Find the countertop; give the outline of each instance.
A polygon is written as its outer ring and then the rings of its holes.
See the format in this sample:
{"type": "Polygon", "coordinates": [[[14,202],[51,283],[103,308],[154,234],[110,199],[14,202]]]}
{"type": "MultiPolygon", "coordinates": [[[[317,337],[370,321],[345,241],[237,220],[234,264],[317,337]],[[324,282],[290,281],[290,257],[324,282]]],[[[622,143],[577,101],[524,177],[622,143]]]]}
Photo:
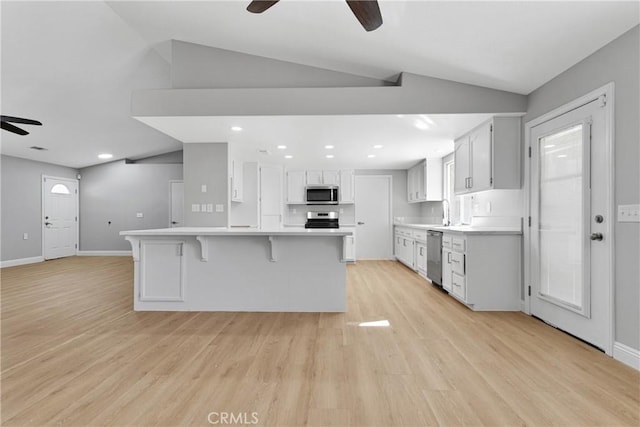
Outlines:
{"type": "Polygon", "coordinates": [[[266,230],[262,229],[238,227],[176,227],[174,228],[120,231],[120,236],[319,236],[349,236],[353,235],[353,228],[328,229],[306,229],[302,227],[286,227],[266,230]]]}
{"type": "Polygon", "coordinates": [[[520,218],[486,218],[472,219],[472,224],[464,225],[444,226],[440,224],[435,224],[395,223],[394,226],[411,228],[415,229],[470,234],[511,234],[522,235],[522,228],[520,218]]]}

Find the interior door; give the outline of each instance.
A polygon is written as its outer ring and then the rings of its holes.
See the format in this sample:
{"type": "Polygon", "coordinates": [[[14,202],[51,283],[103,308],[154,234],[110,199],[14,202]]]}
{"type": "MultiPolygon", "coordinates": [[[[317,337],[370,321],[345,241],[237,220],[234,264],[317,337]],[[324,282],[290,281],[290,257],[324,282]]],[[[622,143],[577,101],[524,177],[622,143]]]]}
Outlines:
{"type": "Polygon", "coordinates": [[[270,229],[282,227],[283,192],[282,171],[282,166],[272,165],[260,165],[260,199],[261,229],[270,229]]]}
{"type": "Polygon", "coordinates": [[[364,175],[355,177],[355,203],[356,233],[358,241],[357,259],[393,259],[393,243],[391,213],[391,176],[375,176],[364,175]]]}
{"type": "Polygon", "coordinates": [[[610,281],[610,248],[612,236],[606,234],[610,218],[608,195],[610,173],[605,139],[606,117],[603,101],[597,99],[585,105],[531,128],[531,241],[531,314],[602,349],[609,351],[611,330],[610,281]]]}
{"type": "Polygon", "coordinates": [[[171,210],[170,227],[179,227],[184,226],[184,183],[181,181],[171,181],[170,184],[170,200],[171,210]]]}
{"type": "Polygon", "coordinates": [[[78,234],[77,230],[78,184],[76,180],[47,177],[43,177],[43,238],[44,256],[46,260],[76,255],[78,234]]]}

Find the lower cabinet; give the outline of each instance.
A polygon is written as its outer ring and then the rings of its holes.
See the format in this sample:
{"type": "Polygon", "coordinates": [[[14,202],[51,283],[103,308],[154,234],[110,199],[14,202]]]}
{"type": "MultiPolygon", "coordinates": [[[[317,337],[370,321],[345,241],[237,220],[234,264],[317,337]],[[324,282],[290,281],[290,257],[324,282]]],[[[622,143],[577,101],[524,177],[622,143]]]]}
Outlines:
{"type": "Polygon", "coordinates": [[[448,292],[452,292],[452,265],[451,256],[452,252],[451,241],[451,236],[443,235],[442,246],[442,288],[448,292]]]}
{"type": "Polygon", "coordinates": [[[356,246],[355,233],[351,236],[345,236],[343,243],[343,260],[346,262],[356,262],[356,246]]]}
{"type": "Polygon", "coordinates": [[[422,242],[416,241],[415,247],[416,269],[420,275],[426,278],[427,266],[427,248],[426,243],[422,242]]]}
{"type": "Polygon", "coordinates": [[[139,301],[184,301],[185,269],[185,258],[183,254],[185,242],[176,240],[141,240],[140,245],[140,272],[139,301]]]}
{"type": "Polygon", "coordinates": [[[413,235],[411,229],[396,227],[394,235],[394,252],[396,259],[412,269],[416,270],[415,264],[414,243],[413,235]]]}

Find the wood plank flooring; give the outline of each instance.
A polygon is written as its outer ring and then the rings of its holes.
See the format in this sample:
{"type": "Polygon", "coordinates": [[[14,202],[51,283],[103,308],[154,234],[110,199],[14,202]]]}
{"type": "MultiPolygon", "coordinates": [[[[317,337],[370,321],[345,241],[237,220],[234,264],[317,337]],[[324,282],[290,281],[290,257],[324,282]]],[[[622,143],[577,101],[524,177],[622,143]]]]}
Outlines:
{"type": "Polygon", "coordinates": [[[1,423],[7,426],[40,425],[88,426],[178,425],[247,424],[284,426],[563,425],[640,426],[640,374],[587,345],[521,313],[474,313],[394,261],[369,261],[347,266],[348,312],[343,314],[273,313],[132,312],[132,260],[127,257],[75,257],[1,270],[2,298],[1,423]],[[389,327],[362,327],[360,322],[389,321],[389,327]]]}

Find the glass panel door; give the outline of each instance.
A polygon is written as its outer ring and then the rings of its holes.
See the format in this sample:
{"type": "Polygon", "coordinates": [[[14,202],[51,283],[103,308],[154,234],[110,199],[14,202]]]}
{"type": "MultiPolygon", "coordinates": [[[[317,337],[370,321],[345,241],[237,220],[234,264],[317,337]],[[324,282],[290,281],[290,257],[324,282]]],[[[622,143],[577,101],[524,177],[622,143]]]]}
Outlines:
{"type": "Polygon", "coordinates": [[[586,239],[585,223],[589,216],[589,203],[588,182],[584,182],[588,177],[589,143],[585,144],[585,123],[580,123],[547,135],[538,139],[539,171],[539,224],[540,296],[554,303],[584,314],[589,315],[585,297],[588,293],[588,275],[585,270],[588,259],[589,243],[586,239]]]}

